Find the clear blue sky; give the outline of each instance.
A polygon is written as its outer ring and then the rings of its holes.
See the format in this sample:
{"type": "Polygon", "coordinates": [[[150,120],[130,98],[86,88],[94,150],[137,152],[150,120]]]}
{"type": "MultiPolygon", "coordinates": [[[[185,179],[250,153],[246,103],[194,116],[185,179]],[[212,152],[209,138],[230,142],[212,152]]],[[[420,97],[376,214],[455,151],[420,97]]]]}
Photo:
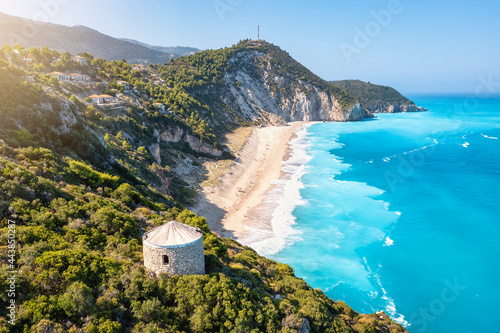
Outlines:
{"type": "Polygon", "coordinates": [[[48,11],[49,22],[70,25],[82,24],[112,36],[132,38],[151,44],[165,46],[191,46],[203,49],[213,49],[232,45],[244,38],[256,39],[258,24],[261,28],[261,38],[278,45],[287,51],[296,59],[321,77],[328,80],[353,78],[392,86],[404,93],[427,92],[472,92],[477,85],[479,76],[493,75],[494,81],[500,81],[500,2],[487,0],[467,1],[393,0],[348,1],[342,0],[316,1],[278,0],[149,0],[142,1],[120,0],[23,0],[0,2],[0,12],[30,18],[48,11]],[[389,22],[377,23],[371,13],[392,9],[389,22]],[[360,39],[355,44],[356,28],[370,32],[369,43],[360,39]],[[341,45],[352,54],[348,58],[341,49],[341,45]]]}

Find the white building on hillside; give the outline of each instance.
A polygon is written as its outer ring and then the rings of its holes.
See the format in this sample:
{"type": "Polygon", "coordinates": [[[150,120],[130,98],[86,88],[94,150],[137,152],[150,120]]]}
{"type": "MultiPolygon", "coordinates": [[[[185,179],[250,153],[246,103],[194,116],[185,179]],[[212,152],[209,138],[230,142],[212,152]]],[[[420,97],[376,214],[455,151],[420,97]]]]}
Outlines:
{"type": "Polygon", "coordinates": [[[75,56],[74,55],[73,60],[81,65],[87,65],[88,63],[86,58],[79,56],[75,56]]]}
{"type": "Polygon", "coordinates": [[[159,110],[160,112],[165,113],[165,106],[161,103],[153,103],[152,105],[154,108],[159,110]]]}
{"type": "Polygon", "coordinates": [[[89,97],[95,105],[96,104],[102,104],[113,103],[114,101],[114,97],[106,94],[100,95],[95,94],[90,96],[89,97]]]}
{"type": "Polygon", "coordinates": [[[49,75],[55,77],[60,81],[66,81],[70,80],[70,75],[65,73],[59,72],[52,72],[47,75],[49,75]]]}
{"type": "Polygon", "coordinates": [[[71,81],[77,82],[79,83],[83,82],[87,82],[91,80],[90,79],[87,75],[84,75],[76,73],[71,73],[70,76],[71,81]]]}
{"type": "Polygon", "coordinates": [[[116,82],[118,83],[117,84],[121,85],[123,86],[125,91],[126,91],[130,90],[130,86],[128,82],[126,81],[120,80],[116,82]]]}

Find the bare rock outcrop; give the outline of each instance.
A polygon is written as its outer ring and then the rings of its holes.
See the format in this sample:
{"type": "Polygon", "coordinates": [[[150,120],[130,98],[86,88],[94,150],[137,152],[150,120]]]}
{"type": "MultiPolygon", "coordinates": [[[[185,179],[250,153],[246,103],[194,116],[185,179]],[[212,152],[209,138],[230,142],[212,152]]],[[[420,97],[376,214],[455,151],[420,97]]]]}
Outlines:
{"type": "MultiPolygon", "coordinates": [[[[222,156],[223,152],[221,149],[216,148],[209,144],[201,141],[196,137],[188,133],[183,129],[179,127],[175,126],[170,126],[165,130],[161,131],[155,130],[155,134],[160,141],[171,143],[186,143],[190,148],[192,150],[200,154],[209,155],[214,157],[218,157],[222,156]]],[[[162,163],[161,162],[160,153],[160,148],[157,143],[150,148],[158,164],[162,163]]]]}
{"type": "Polygon", "coordinates": [[[212,146],[206,143],[201,142],[199,139],[191,135],[187,134],[186,137],[186,141],[191,149],[199,153],[213,156],[218,157],[222,156],[223,152],[223,151],[212,146]]]}
{"type": "Polygon", "coordinates": [[[169,126],[167,129],[159,133],[159,137],[161,141],[168,142],[172,142],[177,143],[181,141],[183,139],[185,132],[184,130],[178,127],[174,126],[169,126]]]}

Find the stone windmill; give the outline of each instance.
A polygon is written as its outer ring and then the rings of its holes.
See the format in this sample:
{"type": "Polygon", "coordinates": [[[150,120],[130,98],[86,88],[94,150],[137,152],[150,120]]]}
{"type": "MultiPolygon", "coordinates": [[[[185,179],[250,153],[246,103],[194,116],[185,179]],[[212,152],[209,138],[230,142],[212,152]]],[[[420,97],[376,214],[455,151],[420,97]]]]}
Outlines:
{"type": "Polygon", "coordinates": [[[205,275],[205,269],[203,243],[203,234],[199,228],[192,227],[178,222],[172,221],[150,231],[144,234],[143,239],[143,246],[144,264],[147,269],[157,275],[164,273],[171,275],[205,275]]]}

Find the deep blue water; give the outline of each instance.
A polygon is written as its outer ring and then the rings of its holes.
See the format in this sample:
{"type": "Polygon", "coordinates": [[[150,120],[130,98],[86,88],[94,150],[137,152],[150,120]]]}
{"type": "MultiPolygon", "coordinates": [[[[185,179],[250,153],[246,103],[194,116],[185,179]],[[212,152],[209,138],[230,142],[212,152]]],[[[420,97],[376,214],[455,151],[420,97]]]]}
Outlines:
{"type": "Polygon", "coordinates": [[[457,96],[418,96],[413,100],[419,105],[429,108],[430,112],[377,115],[376,119],[353,123],[323,123],[313,125],[299,133],[293,143],[294,153],[287,166],[290,170],[289,183],[300,182],[300,186],[294,185],[300,200],[293,205],[288,201],[284,207],[290,207],[293,218],[281,221],[281,227],[292,230],[279,233],[280,223],[275,215],[273,226],[280,248],[256,247],[259,251],[279,261],[287,263],[314,288],[320,288],[331,298],[344,301],[357,311],[370,313],[383,310],[393,318],[404,324],[410,332],[500,332],[496,320],[500,313],[500,99],[469,99],[457,96]]]}

